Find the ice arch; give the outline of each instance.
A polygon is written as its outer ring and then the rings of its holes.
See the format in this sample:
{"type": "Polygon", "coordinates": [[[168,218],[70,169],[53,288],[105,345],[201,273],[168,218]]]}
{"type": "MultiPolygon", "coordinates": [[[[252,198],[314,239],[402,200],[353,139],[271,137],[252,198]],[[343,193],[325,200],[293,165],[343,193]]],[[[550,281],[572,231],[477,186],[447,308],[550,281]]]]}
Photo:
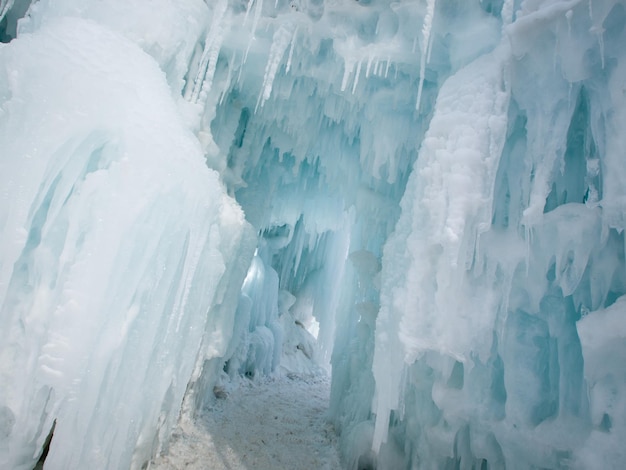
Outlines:
{"type": "Polygon", "coordinates": [[[205,405],[220,374],[266,375],[282,365],[306,370],[315,362],[332,364],[331,415],[340,434],[345,468],[617,468],[624,459],[625,415],[624,323],[625,125],[623,49],[626,19],[623,2],[607,0],[511,1],[226,1],[175,0],[141,1],[0,1],[1,39],[12,42],[0,46],[0,177],[3,202],[0,213],[0,464],[13,468],[32,469],[53,426],[54,435],[45,464],[50,468],[140,468],[153,454],[165,450],[174,422],[205,405]]]}

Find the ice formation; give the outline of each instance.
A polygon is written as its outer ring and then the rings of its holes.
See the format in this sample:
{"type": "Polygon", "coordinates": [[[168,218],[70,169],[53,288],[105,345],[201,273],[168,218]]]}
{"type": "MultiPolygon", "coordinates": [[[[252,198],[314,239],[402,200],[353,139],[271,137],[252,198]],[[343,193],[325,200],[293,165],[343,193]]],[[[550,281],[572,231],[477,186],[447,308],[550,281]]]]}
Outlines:
{"type": "Polygon", "coordinates": [[[626,458],[626,329],[625,325],[626,125],[626,5],[620,0],[151,0],[2,0],[0,47],[0,326],[0,466],[32,469],[53,429],[46,468],[138,468],[167,445],[172,424],[211,402],[213,385],[228,376],[269,374],[279,369],[307,372],[332,364],[331,417],[340,434],[345,468],[529,468],[618,468],[626,458]]]}
{"type": "Polygon", "coordinates": [[[204,165],[201,147],[183,122],[158,64],[131,41],[83,18],[49,18],[33,31],[0,48],[2,104],[0,119],[2,209],[0,213],[0,322],[3,338],[0,344],[0,468],[32,469],[52,428],[54,433],[45,468],[138,468],[166,443],[189,384],[197,380],[202,362],[225,352],[233,322],[230,316],[206,315],[230,300],[228,285],[242,281],[248,265],[239,268],[231,259],[252,257],[254,236],[237,204],[227,196],[217,174],[204,165]]]}

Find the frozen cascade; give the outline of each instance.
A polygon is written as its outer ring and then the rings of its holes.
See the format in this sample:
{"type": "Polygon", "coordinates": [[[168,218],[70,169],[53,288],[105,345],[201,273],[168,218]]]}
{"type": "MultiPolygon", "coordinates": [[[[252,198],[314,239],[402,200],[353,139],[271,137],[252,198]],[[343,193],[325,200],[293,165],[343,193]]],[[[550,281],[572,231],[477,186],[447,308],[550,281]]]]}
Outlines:
{"type": "Polygon", "coordinates": [[[402,258],[407,271],[397,270],[398,264],[382,265],[391,271],[382,273],[382,292],[392,298],[382,297],[382,307],[377,322],[378,332],[373,371],[378,384],[377,425],[374,445],[377,449],[386,435],[390,410],[398,407],[397,400],[387,404],[386,400],[397,398],[404,362],[413,363],[423,351],[433,351],[463,361],[473,350],[483,359],[489,352],[493,326],[491,292],[476,292],[476,285],[463,286],[459,278],[471,264],[478,237],[490,227],[495,176],[506,135],[506,116],[509,98],[505,77],[506,51],[497,48],[493,54],[482,56],[446,81],[439,92],[434,114],[422,145],[402,206],[403,213],[395,232],[385,247],[384,259],[402,258]],[[466,309],[470,312],[481,311],[483,315],[460,314],[466,309]],[[401,341],[388,335],[395,329],[401,341]],[[450,296],[450,291],[462,295],[450,296]]]}
{"type": "Polygon", "coordinates": [[[338,433],[343,469],[423,469],[618,469],[626,459],[626,333],[625,329],[626,127],[626,6],[622,0],[218,0],[12,0],[0,2],[0,238],[0,468],[33,469],[49,440],[45,468],[138,468],[177,452],[181,431],[192,442],[225,442],[197,425],[217,419],[223,406],[241,419],[247,387],[274,398],[315,391],[323,369],[332,374],[328,418],[338,433]]]}
{"type": "Polygon", "coordinates": [[[52,19],[33,34],[26,34],[0,50],[2,94],[1,160],[2,190],[0,289],[1,329],[6,334],[0,349],[0,395],[3,437],[0,447],[0,468],[31,469],[54,422],[54,442],[46,461],[46,468],[137,468],[166,444],[189,382],[195,381],[197,363],[225,348],[230,338],[214,341],[215,331],[223,336],[232,321],[229,316],[207,319],[207,311],[226,301],[227,285],[246,273],[228,260],[250,255],[254,245],[240,208],[226,196],[216,173],[203,166],[201,148],[177,116],[178,112],[162,74],[155,62],[129,41],[107,29],[78,18],[52,19]]]}
{"type": "MultiPolygon", "coordinates": [[[[509,79],[487,85],[495,94],[510,88],[510,104],[498,112],[492,107],[473,116],[472,125],[487,131],[479,141],[484,147],[478,160],[471,158],[472,140],[459,142],[461,174],[434,191],[429,188],[453,174],[444,149],[431,158],[432,137],[445,124],[446,146],[455,150],[455,135],[465,129],[460,93],[472,84],[472,63],[441,86],[435,111],[402,202],[403,213],[383,253],[383,278],[374,363],[377,407],[375,445],[387,441],[404,450],[405,461],[419,468],[473,468],[618,468],[625,455],[612,440],[622,433],[613,418],[624,402],[620,392],[609,399],[605,393],[606,380],[623,383],[625,368],[609,366],[595,375],[586,364],[609,350],[621,357],[620,348],[600,346],[612,340],[590,333],[594,324],[620,308],[611,305],[624,294],[623,206],[607,196],[609,180],[623,173],[608,149],[623,143],[619,134],[606,128],[607,123],[620,118],[621,107],[609,112],[608,103],[615,103],[611,83],[624,78],[616,48],[611,56],[615,65],[610,72],[601,66],[603,54],[592,32],[586,5],[579,2],[524,2],[505,32],[511,47],[509,79]],[[451,192],[461,190],[463,208],[459,211],[451,192]],[[477,193],[464,183],[466,177],[483,192],[477,193]],[[501,160],[497,167],[484,166],[488,159],[501,160]],[[491,207],[489,216],[476,217],[480,212],[491,207]],[[447,104],[448,95],[455,97],[453,109],[447,104]]],[[[604,25],[614,25],[612,42],[624,39],[624,10],[621,4],[593,2],[602,7],[604,25]]],[[[467,97],[478,111],[483,93],[473,91],[467,97]]],[[[479,72],[489,74],[489,66],[483,62],[479,72]]],[[[495,52],[490,67],[498,66],[495,52]]],[[[611,330],[608,319],[601,329],[611,330]]]]}

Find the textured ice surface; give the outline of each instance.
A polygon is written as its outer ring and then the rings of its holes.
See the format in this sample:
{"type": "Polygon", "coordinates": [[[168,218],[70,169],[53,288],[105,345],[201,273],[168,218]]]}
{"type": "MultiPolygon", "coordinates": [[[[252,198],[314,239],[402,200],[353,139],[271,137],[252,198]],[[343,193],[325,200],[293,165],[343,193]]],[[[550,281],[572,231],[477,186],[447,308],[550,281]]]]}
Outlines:
{"type": "Polygon", "coordinates": [[[622,133],[612,130],[624,125],[622,114],[623,91],[616,96],[613,83],[624,81],[623,57],[617,44],[624,39],[624,5],[612,2],[523,2],[510,25],[504,25],[503,44],[511,48],[507,58],[498,49],[475,60],[446,81],[439,91],[433,115],[401,204],[403,211],[395,231],[386,244],[383,258],[381,308],[377,323],[374,374],[376,383],[374,448],[389,440],[403,444],[406,464],[419,468],[473,467],[506,468],[619,468],[625,456],[613,439],[624,435],[621,388],[625,374],[622,349],[623,333],[612,321],[625,322],[621,299],[624,292],[624,207],[617,184],[623,173],[622,133]],[[611,381],[614,395],[607,395],[607,383],[611,381]],[[606,367],[592,365],[600,360],[606,367]]]}
{"type": "Polygon", "coordinates": [[[235,272],[231,259],[246,254],[241,248],[246,226],[240,208],[225,193],[216,173],[205,167],[198,142],[183,124],[164,77],[154,61],[129,40],[89,21],[68,18],[47,21],[43,27],[0,48],[0,126],[2,206],[0,212],[0,330],[0,406],[1,412],[0,468],[33,469],[50,428],[57,422],[45,468],[138,468],[165,443],[177,419],[187,386],[204,357],[226,352],[233,319],[211,317],[210,308],[225,301],[226,283],[235,272]]]}
{"type": "MultiPolygon", "coordinates": [[[[626,438],[624,325],[626,193],[625,4],[614,0],[360,0],[143,1],[40,0],[17,26],[18,39],[0,48],[2,188],[0,279],[3,331],[11,332],[2,344],[1,430],[10,437],[1,454],[25,466],[36,459],[53,420],[57,418],[49,465],[100,462],[102,467],[137,466],[166,440],[178,406],[188,416],[207,405],[219,371],[258,377],[278,368],[310,372],[318,361],[332,363],[331,410],[346,468],[618,468],[626,458],[621,444],[626,438]],[[119,402],[127,432],[114,435],[109,417],[119,402]],[[188,338],[168,337],[172,317],[178,328],[189,325],[188,338]],[[236,199],[256,235],[244,227],[243,215],[224,192],[236,199]],[[139,382],[150,385],[150,400],[141,400],[139,382]],[[71,433],[80,429],[81,442],[65,447],[71,433]],[[114,391],[128,393],[128,401],[113,400],[114,391]]],[[[0,2],[7,11],[2,39],[13,38],[16,20],[29,1],[0,2]]]]}

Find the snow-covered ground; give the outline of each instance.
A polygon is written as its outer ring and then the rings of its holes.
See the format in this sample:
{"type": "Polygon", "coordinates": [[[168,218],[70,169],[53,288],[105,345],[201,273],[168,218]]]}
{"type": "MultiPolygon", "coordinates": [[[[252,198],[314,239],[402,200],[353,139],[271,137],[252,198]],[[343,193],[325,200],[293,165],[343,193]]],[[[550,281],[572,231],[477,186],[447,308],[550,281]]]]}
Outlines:
{"type": "Polygon", "coordinates": [[[214,389],[217,397],[213,405],[194,423],[181,423],[175,431],[168,454],[160,457],[151,463],[149,470],[197,469],[227,470],[250,469],[260,470],[273,469],[320,469],[332,470],[341,468],[338,456],[334,429],[326,418],[329,397],[330,379],[323,375],[309,376],[289,374],[281,376],[263,377],[253,381],[243,379],[237,385],[214,389]]]}

